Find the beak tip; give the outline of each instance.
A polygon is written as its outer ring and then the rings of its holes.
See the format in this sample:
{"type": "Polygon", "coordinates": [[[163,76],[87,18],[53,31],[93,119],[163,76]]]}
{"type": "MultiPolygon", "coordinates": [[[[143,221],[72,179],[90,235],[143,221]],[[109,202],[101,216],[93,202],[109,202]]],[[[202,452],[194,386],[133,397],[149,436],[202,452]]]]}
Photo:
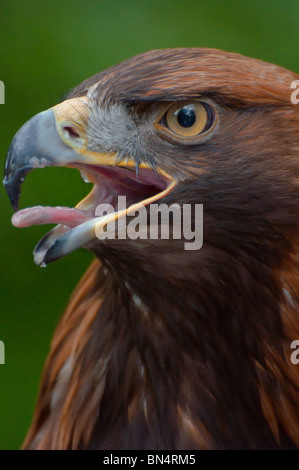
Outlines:
{"type": "Polygon", "coordinates": [[[13,183],[14,182],[6,181],[4,178],[3,184],[8,196],[12,207],[15,213],[17,211],[19,206],[20,188],[19,186],[19,190],[13,183]]]}
{"type": "Polygon", "coordinates": [[[21,187],[26,175],[30,170],[31,169],[24,169],[16,172],[10,177],[6,174],[3,181],[3,184],[9,198],[12,207],[15,212],[18,210],[21,191],[21,187]]]}

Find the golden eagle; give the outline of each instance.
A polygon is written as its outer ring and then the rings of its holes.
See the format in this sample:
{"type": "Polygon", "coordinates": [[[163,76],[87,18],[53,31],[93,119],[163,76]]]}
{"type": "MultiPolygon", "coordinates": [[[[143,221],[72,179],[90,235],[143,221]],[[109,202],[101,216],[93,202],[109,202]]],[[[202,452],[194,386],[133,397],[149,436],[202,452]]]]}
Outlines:
{"type": "MultiPolygon", "coordinates": [[[[45,265],[82,246],[92,251],[96,258],[76,289],[55,334],[44,370],[35,416],[24,444],[25,449],[269,449],[299,447],[299,366],[291,362],[291,343],[299,337],[299,107],[291,102],[292,84],[299,76],[284,68],[236,54],[210,49],[191,48],[158,50],[138,55],[86,80],[70,92],[65,101],[35,116],[20,129],[13,140],[7,156],[4,182],[14,210],[18,208],[21,185],[28,171],[49,166],[63,166],[79,169],[84,179],[94,183],[91,193],[74,208],[35,206],[15,213],[12,220],[17,227],[48,223],[59,224],[37,244],[34,254],[36,264],[45,265]],[[118,236],[121,223],[145,205],[147,216],[152,205],[158,202],[168,205],[203,205],[203,247],[196,250],[185,250],[185,238],[141,237],[135,239],[118,236]],[[96,208],[103,203],[115,207],[119,195],[126,196],[126,206],[117,212],[98,215],[96,208]],[[115,238],[100,237],[113,222],[117,226],[115,238]]],[[[161,228],[163,219],[157,218],[157,229],[161,228]]]]}

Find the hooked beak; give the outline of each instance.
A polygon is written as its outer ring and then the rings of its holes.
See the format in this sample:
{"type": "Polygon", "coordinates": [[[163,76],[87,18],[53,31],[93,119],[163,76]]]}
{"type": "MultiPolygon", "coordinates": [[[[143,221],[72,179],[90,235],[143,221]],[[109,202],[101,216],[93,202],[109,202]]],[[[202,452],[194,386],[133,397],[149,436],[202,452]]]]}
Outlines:
{"type": "Polygon", "coordinates": [[[136,162],[130,158],[119,162],[115,153],[89,151],[87,133],[89,113],[89,99],[84,97],[70,99],[50,109],[37,114],[22,126],[15,136],[9,148],[5,164],[4,184],[14,211],[18,210],[21,186],[27,174],[34,169],[52,166],[65,166],[79,169],[85,181],[94,183],[93,189],[86,198],[77,204],[76,208],[38,206],[21,210],[13,215],[12,222],[16,227],[26,227],[38,224],[54,223],[58,225],[39,242],[34,251],[34,260],[39,266],[44,266],[99,237],[108,223],[136,211],[142,205],[147,205],[160,199],[171,191],[177,182],[158,167],[155,172],[149,165],[143,163],[139,164],[138,176],[135,172],[136,162]],[[120,211],[99,217],[95,216],[98,204],[107,203],[115,204],[118,195],[126,195],[128,205],[120,211]]]}

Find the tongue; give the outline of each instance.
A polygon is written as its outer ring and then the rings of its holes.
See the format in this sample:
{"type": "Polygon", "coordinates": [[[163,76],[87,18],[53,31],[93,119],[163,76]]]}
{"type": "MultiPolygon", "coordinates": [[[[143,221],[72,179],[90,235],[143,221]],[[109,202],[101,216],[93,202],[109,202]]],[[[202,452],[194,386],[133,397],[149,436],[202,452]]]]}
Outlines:
{"type": "Polygon", "coordinates": [[[33,225],[52,224],[61,224],[66,225],[70,227],[74,227],[86,221],[90,218],[80,210],[72,208],[64,207],[36,206],[28,208],[19,211],[13,215],[11,221],[14,226],[20,228],[29,227],[33,225]]]}

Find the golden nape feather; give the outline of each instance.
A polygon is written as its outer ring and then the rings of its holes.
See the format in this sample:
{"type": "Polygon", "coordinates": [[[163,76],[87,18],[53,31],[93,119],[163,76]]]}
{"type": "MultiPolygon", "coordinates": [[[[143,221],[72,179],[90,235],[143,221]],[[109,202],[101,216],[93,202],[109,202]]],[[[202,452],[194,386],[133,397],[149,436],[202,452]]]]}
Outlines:
{"type": "Polygon", "coordinates": [[[92,250],[96,258],[76,289],[55,333],[43,375],[33,422],[23,445],[23,449],[299,449],[299,352],[293,349],[299,341],[299,107],[292,98],[299,75],[275,65],[219,50],[194,48],[157,50],[134,57],[90,78],[72,90],[65,101],[33,117],[17,132],[7,155],[4,182],[13,207],[17,211],[22,182],[29,171],[48,166],[64,166],[79,170],[83,178],[94,184],[91,193],[74,208],[37,206],[20,210],[13,215],[12,222],[17,228],[49,223],[58,224],[38,244],[33,254],[36,264],[44,266],[82,247],[92,250]],[[190,218],[151,218],[156,204],[190,210],[190,218]],[[131,223],[142,210],[142,223],[131,223]],[[98,209],[103,205],[111,207],[105,214],[98,209]],[[164,237],[165,223],[172,236],[164,237]],[[184,225],[188,219],[190,223],[188,234],[184,225]]]}

